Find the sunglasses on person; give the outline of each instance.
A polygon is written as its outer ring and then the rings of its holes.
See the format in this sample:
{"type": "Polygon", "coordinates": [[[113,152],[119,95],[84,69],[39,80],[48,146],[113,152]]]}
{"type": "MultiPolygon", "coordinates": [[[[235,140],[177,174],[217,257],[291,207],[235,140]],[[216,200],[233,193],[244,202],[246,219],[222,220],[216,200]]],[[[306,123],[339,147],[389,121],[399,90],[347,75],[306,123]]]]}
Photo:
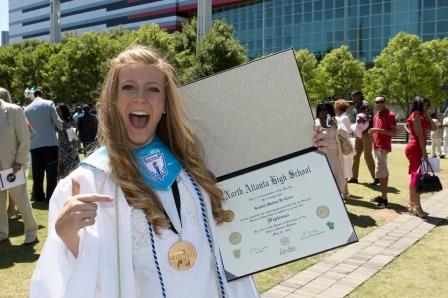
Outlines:
{"type": "Polygon", "coordinates": [[[376,101],[375,104],[383,104],[386,102],[383,100],[378,100],[380,101],[376,101]]]}

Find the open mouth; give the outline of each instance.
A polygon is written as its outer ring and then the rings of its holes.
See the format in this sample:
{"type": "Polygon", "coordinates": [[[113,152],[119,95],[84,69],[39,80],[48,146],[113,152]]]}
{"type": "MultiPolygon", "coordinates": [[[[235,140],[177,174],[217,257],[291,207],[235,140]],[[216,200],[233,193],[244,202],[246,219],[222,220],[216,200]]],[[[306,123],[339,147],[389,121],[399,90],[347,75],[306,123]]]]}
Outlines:
{"type": "Polygon", "coordinates": [[[148,124],[150,117],[149,113],[140,111],[134,111],[136,112],[131,112],[128,117],[129,117],[130,123],[136,128],[143,128],[148,124]]]}

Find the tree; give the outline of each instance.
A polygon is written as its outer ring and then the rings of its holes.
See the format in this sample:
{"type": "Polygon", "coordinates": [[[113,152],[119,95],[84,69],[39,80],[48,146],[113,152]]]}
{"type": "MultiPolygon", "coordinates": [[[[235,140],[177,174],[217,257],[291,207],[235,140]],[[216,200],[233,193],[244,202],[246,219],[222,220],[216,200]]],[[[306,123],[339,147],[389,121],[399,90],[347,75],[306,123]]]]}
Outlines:
{"type": "Polygon", "coordinates": [[[224,21],[222,20],[218,20],[213,22],[211,30],[207,34],[197,45],[197,64],[194,73],[197,79],[214,74],[239,65],[243,63],[247,62],[247,48],[242,45],[235,37],[233,27],[224,21]]]}
{"type": "Polygon", "coordinates": [[[365,64],[353,58],[353,57],[347,46],[341,46],[341,47],[333,50],[327,54],[325,56],[317,68],[321,72],[322,80],[328,84],[329,90],[335,98],[348,98],[352,91],[355,90],[361,89],[365,72],[365,64]]]}
{"type": "Polygon", "coordinates": [[[15,95],[12,91],[12,85],[15,62],[16,48],[10,45],[0,47],[0,87],[6,88],[11,92],[13,96],[13,100],[15,100],[15,95]]]}
{"type": "Polygon", "coordinates": [[[73,35],[69,35],[64,38],[60,46],[60,51],[56,54],[51,56],[46,67],[46,85],[56,101],[69,103],[73,102],[93,102],[98,99],[101,87],[107,67],[107,62],[111,57],[110,55],[117,53],[121,48],[119,44],[113,41],[105,35],[89,32],[79,36],[73,35]]]}
{"type": "Polygon", "coordinates": [[[373,69],[368,70],[364,84],[364,91],[367,98],[371,100],[379,95],[387,96],[388,100],[399,105],[406,116],[408,116],[410,104],[416,95],[428,93],[433,86],[432,81],[434,72],[440,71],[432,64],[427,51],[422,50],[420,37],[414,35],[401,32],[391,39],[387,46],[375,60],[373,69]]]}
{"type": "Polygon", "coordinates": [[[134,39],[133,44],[146,45],[150,46],[154,48],[164,57],[172,64],[175,62],[174,56],[173,39],[172,35],[167,32],[167,31],[156,24],[152,24],[141,26],[134,34],[134,39]]]}
{"type": "Polygon", "coordinates": [[[305,89],[309,98],[310,103],[314,105],[323,100],[327,98],[331,95],[329,88],[326,83],[323,79],[322,73],[318,70],[317,66],[318,66],[316,57],[307,49],[302,49],[295,52],[295,57],[298,64],[305,89]]]}
{"type": "Polygon", "coordinates": [[[45,41],[27,40],[17,45],[19,46],[15,59],[15,67],[13,77],[12,91],[16,99],[20,99],[23,98],[23,93],[26,88],[32,86],[39,86],[43,87],[48,85],[45,79],[45,68],[51,56],[58,52],[58,47],[45,41]]]}
{"type": "Polygon", "coordinates": [[[430,83],[431,84],[426,92],[432,102],[436,107],[442,104],[447,95],[446,91],[448,90],[448,37],[443,39],[438,39],[425,42],[421,45],[423,50],[428,57],[434,69],[430,83]]]}
{"type": "Polygon", "coordinates": [[[247,61],[245,48],[234,37],[232,27],[223,21],[218,21],[214,23],[211,30],[199,44],[196,41],[196,32],[197,22],[194,18],[186,23],[181,31],[171,34],[155,24],[142,26],[136,32],[121,28],[99,33],[88,32],[81,35],[69,34],[64,37],[61,43],[55,45],[35,40],[28,40],[0,48],[0,86],[9,89],[15,98],[22,98],[24,89],[32,85],[46,87],[55,101],[68,103],[75,102],[92,102],[98,99],[102,83],[108,69],[108,60],[114,57],[125,48],[135,44],[149,45],[153,47],[173,65],[177,68],[182,83],[186,83],[238,65],[247,61]]]}
{"type": "Polygon", "coordinates": [[[195,17],[183,23],[182,30],[172,33],[173,41],[173,47],[174,53],[175,58],[174,65],[178,73],[181,83],[187,83],[197,78],[196,71],[196,64],[198,64],[196,57],[196,37],[197,21],[195,17]]]}

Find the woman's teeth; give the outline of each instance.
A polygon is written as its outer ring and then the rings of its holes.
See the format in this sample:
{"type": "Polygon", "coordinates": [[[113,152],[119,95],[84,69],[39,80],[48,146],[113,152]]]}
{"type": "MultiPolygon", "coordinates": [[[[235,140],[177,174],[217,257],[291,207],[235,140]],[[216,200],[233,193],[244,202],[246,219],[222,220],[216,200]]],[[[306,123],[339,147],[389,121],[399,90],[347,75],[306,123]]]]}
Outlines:
{"type": "Polygon", "coordinates": [[[134,111],[136,112],[131,112],[129,116],[129,119],[132,125],[137,128],[144,128],[147,124],[149,121],[149,113],[140,111],[134,111]]]}

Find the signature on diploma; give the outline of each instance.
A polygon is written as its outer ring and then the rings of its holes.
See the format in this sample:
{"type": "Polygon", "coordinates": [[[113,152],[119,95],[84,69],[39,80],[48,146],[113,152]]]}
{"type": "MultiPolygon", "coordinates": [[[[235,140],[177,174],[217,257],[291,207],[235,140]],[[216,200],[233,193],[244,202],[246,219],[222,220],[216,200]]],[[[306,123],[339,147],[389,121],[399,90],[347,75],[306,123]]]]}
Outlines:
{"type": "Polygon", "coordinates": [[[318,229],[314,229],[310,231],[303,232],[301,236],[301,239],[305,239],[316,236],[317,235],[324,233],[324,231],[316,230],[318,229]]]}
{"type": "Polygon", "coordinates": [[[261,246],[257,247],[250,247],[249,250],[249,254],[251,255],[263,253],[267,248],[268,250],[268,247],[266,246],[261,246]]]}

